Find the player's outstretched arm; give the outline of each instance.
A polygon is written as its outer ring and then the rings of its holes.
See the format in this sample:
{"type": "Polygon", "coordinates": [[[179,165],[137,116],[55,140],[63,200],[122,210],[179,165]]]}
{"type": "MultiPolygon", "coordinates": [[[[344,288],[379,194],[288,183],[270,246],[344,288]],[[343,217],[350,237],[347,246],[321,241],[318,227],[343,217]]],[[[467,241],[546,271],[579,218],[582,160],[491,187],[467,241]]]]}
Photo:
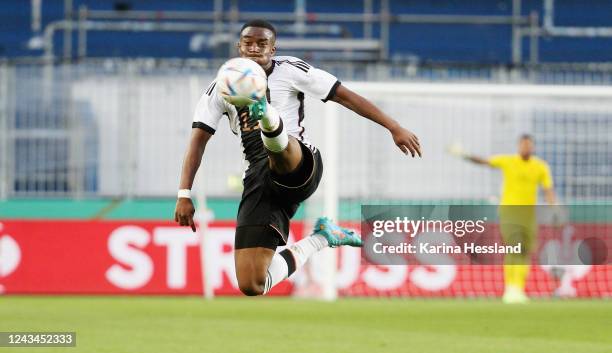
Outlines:
{"type": "MultiPolygon", "coordinates": [[[[206,145],[212,134],[199,128],[193,128],[189,144],[182,167],[179,189],[191,189],[194,181],[195,175],[200,165],[201,161],[206,145]]],[[[187,197],[178,197],[175,209],[175,221],[182,226],[190,226],[193,231],[196,232],[195,224],[193,220],[195,209],[191,198],[187,197]]]]}
{"type": "Polygon", "coordinates": [[[421,150],[418,138],[415,134],[404,128],[396,121],[383,112],[367,99],[345,87],[340,85],[331,99],[349,109],[362,116],[383,126],[389,130],[395,143],[404,154],[410,153],[414,158],[417,154],[421,157],[421,150]]]}
{"type": "Polygon", "coordinates": [[[490,164],[488,160],[478,156],[468,155],[467,155],[463,158],[471,162],[476,164],[490,166],[490,164]]]}
{"type": "Polygon", "coordinates": [[[447,152],[452,155],[466,160],[476,164],[482,165],[491,166],[489,160],[478,156],[472,155],[465,151],[460,143],[453,143],[447,147],[447,152]]]}

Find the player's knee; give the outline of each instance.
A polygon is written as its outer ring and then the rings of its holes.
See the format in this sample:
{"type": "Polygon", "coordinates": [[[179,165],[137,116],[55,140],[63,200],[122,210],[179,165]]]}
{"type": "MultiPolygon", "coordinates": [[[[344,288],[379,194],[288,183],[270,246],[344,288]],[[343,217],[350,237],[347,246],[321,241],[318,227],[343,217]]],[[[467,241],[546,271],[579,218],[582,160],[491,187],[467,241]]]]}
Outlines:
{"type": "Polygon", "coordinates": [[[263,294],[263,288],[259,288],[252,286],[242,286],[244,287],[240,287],[240,290],[244,295],[249,296],[258,296],[263,294]]]}
{"type": "Polygon", "coordinates": [[[250,280],[252,281],[246,281],[240,282],[239,280],[239,288],[242,293],[247,296],[255,296],[262,295],[264,292],[265,281],[264,283],[259,283],[258,281],[254,281],[250,280]]]}
{"type": "Polygon", "coordinates": [[[265,273],[260,275],[252,273],[243,273],[238,276],[238,284],[240,291],[244,294],[248,296],[255,296],[264,294],[265,282],[265,273]]]}

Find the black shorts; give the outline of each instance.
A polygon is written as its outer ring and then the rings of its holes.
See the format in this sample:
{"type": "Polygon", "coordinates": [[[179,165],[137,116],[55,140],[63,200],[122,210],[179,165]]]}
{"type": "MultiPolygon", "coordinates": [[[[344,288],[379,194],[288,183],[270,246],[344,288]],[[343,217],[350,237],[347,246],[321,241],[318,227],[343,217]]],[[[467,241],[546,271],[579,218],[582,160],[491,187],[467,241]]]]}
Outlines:
{"type": "Polygon", "coordinates": [[[298,140],[302,149],[303,160],[297,170],[288,175],[278,176],[269,168],[269,159],[265,158],[249,166],[244,183],[244,189],[239,207],[237,219],[236,242],[236,248],[246,247],[250,244],[256,244],[255,239],[244,240],[244,237],[254,237],[252,229],[267,226],[271,227],[276,232],[265,232],[262,236],[277,233],[280,238],[279,245],[286,245],[288,237],[290,220],[295,214],[300,204],[315,192],[321,180],[323,171],[323,164],[319,151],[315,149],[311,150],[298,140]]]}

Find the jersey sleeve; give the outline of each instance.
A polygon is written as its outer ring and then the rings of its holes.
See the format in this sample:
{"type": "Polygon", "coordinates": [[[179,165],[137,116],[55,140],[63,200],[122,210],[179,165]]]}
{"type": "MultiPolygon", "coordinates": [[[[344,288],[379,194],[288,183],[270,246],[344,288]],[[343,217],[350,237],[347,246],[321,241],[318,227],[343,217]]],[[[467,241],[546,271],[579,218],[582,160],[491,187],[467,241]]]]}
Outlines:
{"type": "Polygon", "coordinates": [[[541,176],[539,182],[540,182],[540,186],[544,189],[549,189],[553,187],[553,182],[548,164],[544,162],[542,162],[542,171],[541,176]]]}
{"type": "Polygon", "coordinates": [[[294,62],[289,62],[289,64],[295,67],[293,80],[293,84],[295,88],[309,96],[315,98],[320,99],[325,102],[333,97],[337,88],[340,84],[340,81],[333,75],[323,70],[311,66],[301,61],[298,60],[294,62]]]}
{"type": "Polygon", "coordinates": [[[213,82],[207,89],[205,93],[201,97],[197,104],[193,118],[192,128],[200,128],[212,134],[214,134],[217,129],[220,120],[224,113],[226,113],[226,107],[225,102],[222,97],[218,95],[215,88],[216,82],[213,82]]]}
{"type": "Polygon", "coordinates": [[[488,162],[491,167],[503,169],[509,159],[507,155],[496,155],[490,158],[489,158],[488,162]]]}

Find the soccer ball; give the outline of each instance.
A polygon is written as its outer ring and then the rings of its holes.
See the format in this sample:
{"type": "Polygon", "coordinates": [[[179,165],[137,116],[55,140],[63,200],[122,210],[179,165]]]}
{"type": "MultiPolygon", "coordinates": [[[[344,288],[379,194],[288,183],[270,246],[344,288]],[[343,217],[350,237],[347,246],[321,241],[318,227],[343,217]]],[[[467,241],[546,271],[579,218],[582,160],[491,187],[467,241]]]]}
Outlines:
{"type": "Polygon", "coordinates": [[[248,105],[260,99],[265,96],[267,87],[267,77],[262,67],[253,60],[242,58],[233,58],[228,61],[219,69],[216,80],[216,88],[218,93],[229,103],[236,106],[241,107],[248,105]]]}

